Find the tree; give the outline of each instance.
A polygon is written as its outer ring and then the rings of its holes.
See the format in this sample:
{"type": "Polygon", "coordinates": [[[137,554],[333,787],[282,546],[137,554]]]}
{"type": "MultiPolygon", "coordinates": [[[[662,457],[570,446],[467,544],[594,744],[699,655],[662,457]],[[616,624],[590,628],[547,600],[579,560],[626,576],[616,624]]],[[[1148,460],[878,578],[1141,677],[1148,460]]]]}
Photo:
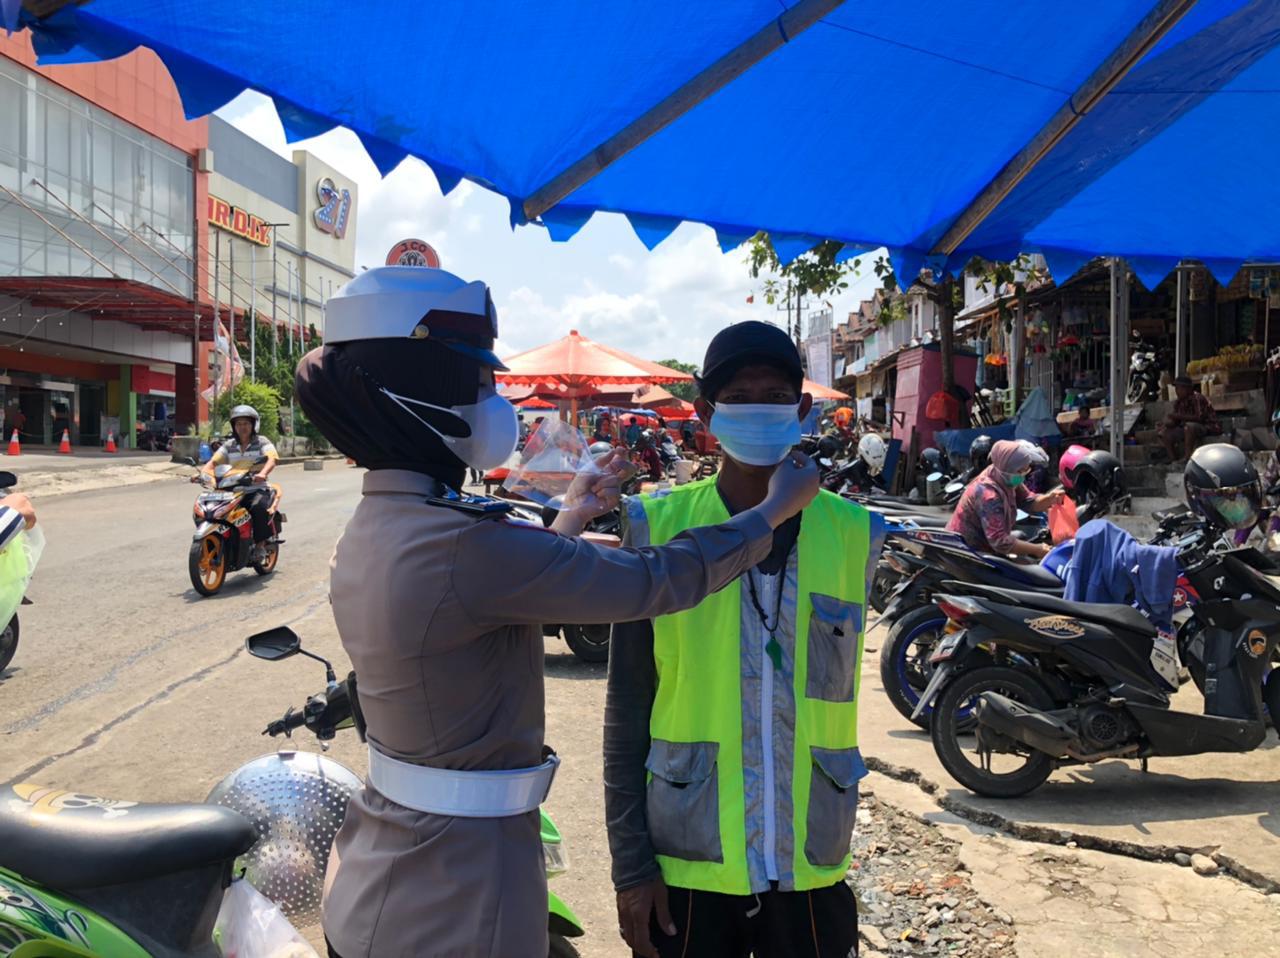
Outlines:
{"type": "Polygon", "coordinates": [[[268,384],[244,379],[229,392],[223,393],[216,398],[211,414],[216,431],[221,431],[222,424],[227,424],[230,411],[235,405],[246,404],[252,406],[259,413],[260,419],[259,431],[274,442],[280,439],[280,394],[268,384]]]}
{"type": "Polygon", "coordinates": [[[828,240],[820,242],[811,249],[784,266],[780,262],[769,234],[762,231],[755,234],[749,242],[747,263],[752,279],[759,279],[762,273],[775,274],[765,279],[763,293],[767,302],[772,305],[782,298],[787,304],[788,324],[791,335],[799,342],[802,333],[801,320],[802,296],[806,294],[821,297],[837,294],[848,288],[846,277],[855,271],[857,261],[838,263],[835,258],[845,244],[838,241],[828,240]],[[791,313],[794,302],[794,321],[791,313]]]}
{"type": "MultiPolygon", "coordinates": [[[[673,395],[680,399],[691,402],[697,397],[697,386],[691,382],[669,383],[664,387],[673,395]]],[[[699,369],[696,365],[684,363],[674,359],[658,360],[658,364],[678,371],[696,375],[699,369]]]]}

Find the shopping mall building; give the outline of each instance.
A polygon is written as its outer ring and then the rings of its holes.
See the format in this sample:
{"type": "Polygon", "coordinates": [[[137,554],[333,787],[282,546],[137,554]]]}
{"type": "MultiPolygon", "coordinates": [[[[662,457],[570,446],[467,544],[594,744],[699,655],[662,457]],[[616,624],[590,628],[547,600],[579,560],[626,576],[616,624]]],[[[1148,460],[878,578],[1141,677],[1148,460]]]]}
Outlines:
{"type": "Polygon", "coordinates": [[[247,374],[251,372],[249,322],[275,323],[281,337],[302,336],[310,325],[323,334],[323,306],[329,295],[353,275],[357,202],[355,182],[303,150],[286,160],[215,116],[187,122],[174,86],[160,59],[145,49],[103,64],[36,68],[26,32],[0,39],[0,428],[6,440],[16,427],[26,444],[55,444],[66,429],[75,445],[97,446],[114,430],[118,442],[131,446],[139,430],[183,432],[209,417],[201,392],[209,386],[214,325],[219,322],[235,336],[247,374]]]}

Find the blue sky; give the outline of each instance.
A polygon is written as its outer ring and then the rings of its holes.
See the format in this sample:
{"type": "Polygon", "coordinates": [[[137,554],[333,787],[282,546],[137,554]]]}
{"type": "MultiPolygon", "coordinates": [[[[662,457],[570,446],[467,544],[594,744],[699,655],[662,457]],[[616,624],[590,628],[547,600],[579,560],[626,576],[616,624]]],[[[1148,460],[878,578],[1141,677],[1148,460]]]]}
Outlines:
{"type": "MultiPolygon", "coordinates": [[[[499,354],[505,356],[554,340],[574,329],[591,338],[653,360],[671,357],[699,364],[709,338],[726,325],[748,319],[777,320],[781,315],[760,296],[760,283],[751,281],[742,248],[722,255],[710,228],[686,223],[650,253],[620,215],[598,214],[567,243],[553,243],[544,229],[532,225],[511,230],[507,200],[465,181],[445,198],[428,167],[411,158],[382,180],[355,136],[342,128],[288,147],[272,103],[260,94],[246,92],[217,113],[229,122],[284,156],[294,148],[308,149],[359,183],[356,267],[381,265],[389,248],[403,238],[423,238],[438,250],[444,267],[468,280],[481,279],[490,285],[499,313],[499,354]],[[745,301],[755,291],[755,305],[745,301]]],[[[879,284],[873,274],[852,280],[850,290],[832,301],[837,323],[879,284]]]]}

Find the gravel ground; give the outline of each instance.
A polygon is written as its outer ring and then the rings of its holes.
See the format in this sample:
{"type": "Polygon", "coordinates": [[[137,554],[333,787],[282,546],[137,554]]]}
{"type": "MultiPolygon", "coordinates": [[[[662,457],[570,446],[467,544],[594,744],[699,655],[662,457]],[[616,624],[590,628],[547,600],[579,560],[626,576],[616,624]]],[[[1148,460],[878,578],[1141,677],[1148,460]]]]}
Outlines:
{"type": "Polygon", "coordinates": [[[934,827],[882,801],[864,787],[861,798],[849,880],[859,899],[859,923],[862,940],[861,958],[894,955],[940,955],[976,958],[1014,955],[1015,931],[1009,916],[981,900],[973,887],[970,874],[959,861],[957,844],[944,838],[934,827]]]}

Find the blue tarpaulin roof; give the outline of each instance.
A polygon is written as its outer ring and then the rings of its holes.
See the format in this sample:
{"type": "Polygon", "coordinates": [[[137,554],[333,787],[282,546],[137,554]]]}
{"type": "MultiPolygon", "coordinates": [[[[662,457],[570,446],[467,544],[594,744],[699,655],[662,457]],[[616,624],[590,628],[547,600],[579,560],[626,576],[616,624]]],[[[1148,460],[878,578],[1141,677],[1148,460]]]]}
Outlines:
{"type": "MultiPolygon", "coordinates": [[[[1154,0],[861,0],[843,3],[568,195],[541,218],[556,238],[569,238],[597,209],[623,212],[650,247],[686,219],[713,225],[726,249],[765,228],[785,260],[827,237],[847,242],[850,252],[887,245],[902,276],[913,273],[953,221],[1150,11],[1154,0]]],[[[249,87],[273,97],[291,140],[341,125],[354,129],[384,174],[410,153],[428,162],[447,192],[464,176],[508,196],[518,223],[525,199],[743,41],[774,23],[791,4],[776,0],[584,2],[580,0],[391,2],[218,0],[96,0],[30,25],[43,64],[113,57],[141,44],[153,48],[169,66],[191,117],[213,111],[249,87]]],[[[944,263],[956,268],[975,253],[1006,259],[1021,251],[1043,251],[1060,280],[1094,254],[1124,255],[1149,286],[1183,257],[1202,259],[1221,277],[1247,259],[1280,259],[1280,179],[1272,172],[1280,147],[1280,4],[1272,0],[1200,0],[944,263]]]]}

